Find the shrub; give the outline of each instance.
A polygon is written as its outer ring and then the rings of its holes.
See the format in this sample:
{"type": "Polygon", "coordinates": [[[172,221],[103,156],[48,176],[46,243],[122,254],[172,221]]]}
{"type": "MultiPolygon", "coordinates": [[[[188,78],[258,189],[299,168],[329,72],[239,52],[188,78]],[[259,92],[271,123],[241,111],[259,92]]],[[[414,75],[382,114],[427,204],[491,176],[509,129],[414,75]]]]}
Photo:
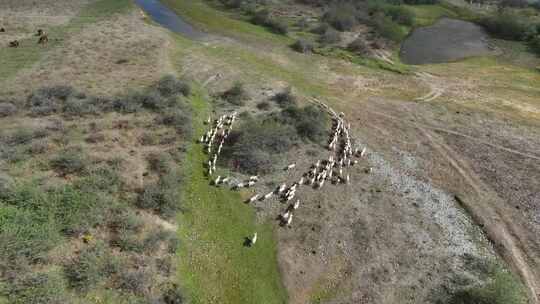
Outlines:
{"type": "Polygon", "coordinates": [[[283,35],[287,33],[288,29],[286,24],[278,20],[273,19],[270,15],[270,12],[267,10],[261,10],[254,13],[251,19],[252,24],[260,25],[266,27],[271,31],[283,35]]]}
{"type": "Polygon", "coordinates": [[[112,193],[117,192],[122,183],[121,179],[116,170],[113,169],[107,166],[100,166],[89,170],[87,175],[75,181],[74,186],[81,191],[87,193],[103,192],[112,193]]]}
{"type": "Polygon", "coordinates": [[[20,128],[15,131],[7,136],[6,135],[2,141],[8,145],[13,146],[21,145],[30,143],[35,137],[35,133],[34,130],[25,128],[20,128]]]}
{"type": "Polygon", "coordinates": [[[28,97],[28,107],[30,108],[31,114],[38,116],[44,116],[49,115],[55,113],[59,111],[63,102],[65,102],[68,98],[74,94],[73,88],[68,86],[53,86],[39,89],[28,97]]]}
{"type": "Polygon", "coordinates": [[[238,130],[231,133],[229,137],[230,144],[224,149],[223,158],[233,162],[235,167],[242,172],[253,174],[262,174],[270,172],[273,168],[273,161],[277,154],[288,151],[292,146],[296,138],[296,132],[292,127],[273,120],[260,121],[250,120],[242,124],[238,130]]]}
{"type": "Polygon", "coordinates": [[[48,151],[49,147],[49,145],[47,141],[45,140],[38,140],[40,141],[33,142],[29,148],[29,152],[34,155],[39,154],[43,154],[48,151]]]}
{"type": "Polygon", "coordinates": [[[370,48],[365,40],[361,38],[358,38],[356,39],[348,45],[348,49],[353,52],[360,55],[365,55],[369,54],[370,50],[370,48]]]}
{"type": "Polygon", "coordinates": [[[141,109],[142,105],[140,101],[139,95],[136,93],[132,93],[127,95],[117,98],[113,100],[110,106],[110,110],[116,111],[122,113],[136,113],[141,109]]]}
{"type": "Polygon", "coordinates": [[[327,134],[327,132],[330,122],[328,116],[314,106],[309,106],[302,108],[291,106],[282,111],[282,120],[288,123],[294,125],[298,134],[301,138],[310,140],[315,142],[319,142],[323,141],[327,134]]]}
{"type": "Polygon", "coordinates": [[[276,94],[273,98],[273,100],[277,103],[279,107],[284,108],[291,106],[295,106],[297,103],[296,98],[292,93],[292,89],[288,87],[282,91],[276,94]]]}
{"type": "Polygon", "coordinates": [[[174,168],[174,163],[172,157],[169,153],[163,152],[159,153],[153,153],[148,156],[148,161],[150,165],[150,169],[155,171],[159,173],[161,175],[168,173],[174,168]]]}
{"type": "MultiPolygon", "coordinates": [[[[175,188],[172,188],[172,185],[166,185],[162,183],[159,183],[146,186],[139,197],[137,201],[137,206],[141,208],[153,210],[159,214],[165,217],[170,217],[174,216],[176,212],[180,209],[180,198],[179,194],[175,188]]],[[[178,188],[178,185],[174,185],[174,187],[178,188]]]]}
{"type": "Polygon", "coordinates": [[[221,97],[228,102],[234,105],[240,106],[245,104],[245,100],[248,98],[247,93],[242,82],[236,82],[231,88],[221,94],[221,97]]]}
{"type": "Polygon", "coordinates": [[[165,291],[163,295],[163,301],[167,304],[180,304],[184,303],[184,300],[179,287],[175,284],[171,284],[165,291]]]}
{"type": "Polygon", "coordinates": [[[383,6],[383,12],[386,16],[390,17],[393,21],[403,25],[410,26],[414,25],[415,19],[415,14],[410,10],[404,7],[400,6],[386,5],[387,6],[383,6]]]}
{"type": "Polygon", "coordinates": [[[167,248],[170,253],[174,253],[176,250],[179,243],[179,240],[174,231],[170,231],[159,228],[149,232],[149,233],[144,240],[144,248],[146,252],[152,252],[158,250],[161,244],[166,244],[167,248]]]}
{"type": "Polygon", "coordinates": [[[299,39],[293,44],[291,46],[292,49],[300,53],[307,53],[312,52],[314,47],[313,46],[311,43],[305,40],[301,39],[299,39]]]}
{"type": "Polygon", "coordinates": [[[163,98],[158,91],[151,90],[143,94],[138,94],[133,98],[139,99],[139,103],[145,108],[151,110],[159,110],[172,105],[175,99],[171,99],[163,98]]]}
{"type": "Polygon", "coordinates": [[[535,37],[528,43],[533,51],[540,55],[540,35],[539,35],[535,37]]]}
{"type": "Polygon", "coordinates": [[[163,113],[162,122],[165,125],[170,126],[175,128],[177,132],[185,137],[190,137],[192,134],[192,125],[191,116],[185,111],[178,109],[173,109],[163,113]]]}
{"type": "Polygon", "coordinates": [[[177,78],[171,75],[167,75],[160,79],[157,84],[156,87],[159,93],[163,96],[167,97],[172,96],[177,94],[181,94],[185,96],[189,96],[191,92],[191,87],[186,83],[177,79],[177,78]]]}
{"type": "Polygon", "coordinates": [[[258,103],[256,107],[257,107],[257,109],[265,111],[269,110],[271,106],[270,103],[269,103],[265,101],[258,103]]]}
{"type": "Polygon", "coordinates": [[[316,27],[311,30],[312,33],[321,35],[325,33],[329,28],[330,26],[326,23],[321,23],[316,27]]]}
{"type": "Polygon", "coordinates": [[[58,155],[51,159],[50,163],[53,168],[54,169],[65,175],[70,174],[80,173],[86,168],[87,164],[87,160],[79,150],[74,149],[62,150],[58,155]]]}
{"type": "Polygon", "coordinates": [[[91,290],[99,283],[110,276],[116,270],[115,267],[110,267],[113,259],[103,243],[99,242],[84,248],[76,258],[67,264],[66,264],[64,268],[71,287],[83,292],[91,290]]]}
{"type": "Polygon", "coordinates": [[[379,34],[380,35],[385,38],[391,40],[395,42],[399,42],[404,38],[406,34],[398,24],[394,22],[391,18],[384,16],[384,14],[376,14],[372,19],[372,26],[374,26],[379,34]]]}
{"type": "Polygon", "coordinates": [[[341,41],[341,36],[339,32],[331,28],[329,28],[324,34],[323,33],[319,39],[319,41],[320,43],[328,45],[329,44],[333,44],[337,43],[341,41]]]}
{"type": "Polygon", "coordinates": [[[117,207],[111,209],[109,213],[108,225],[110,228],[118,231],[123,230],[140,231],[144,224],[142,218],[135,213],[135,212],[131,210],[126,207],[121,208],[120,206],[115,206],[117,207]]]}
{"type": "Polygon", "coordinates": [[[81,99],[74,97],[69,97],[65,102],[62,109],[63,113],[70,116],[82,116],[91,114],[95,114],[98,112],[97,108],[94,104],[94,100],[90,98],[91,99],[81,99]]]}
{"type": "Polygon", "coordinates": [[[70,302],[67,295],[65,280],[60,273],[52,271],[51,272],[37,273],[31,273],[20,275],[15,279],[9,282],[6,287],[6,294],[8,297],[9,303],[17,304],[34,303],[40,303],[61,304],[70,302]]]}
{"type": "Polygon", "coordinates": [[[494,35],[504,39],[515,40],[519,41],[525,39],[527,34],[529,30],[529,26],[526,22],[522,21],[518,15],[506,12],[504,12],[497,15],[484,18],[480,22],[490,33],[494,35]]]}
{"type": "Polygon", "coordinates": [[[116,246],[123,251],[127,252],[131,252],[142,253],[144,250],[144,243],[139,238],[136,232],[132,230],[127,229],[123,229],[118,231],[111,241],[112,245],[116,246]]]}
{"type": "Polygon", "coordinates": [[[130,292],[136,295],[142,296],[147,294],[150,289],[152,274],[147,270],[131,270],[123,269],[119,274],[118,280],[120,289],[130,292]]]}
{"type": "Polygon", "coordinates": [[[340,31],[348,31],[352,29],[356,24],[356,8],[353,4],[346,2],[339,2],[341,3],[336,3],[330,6],[323,16],[323,20],[334,27],[336,29],[340,31]]]}
{"type": "Polygon", "coordinates": [[[7,102],[0,102],[0,117],[7,117],[12,115],[16,113],[17,112],[17,108],[14,104],[7,102]]]}

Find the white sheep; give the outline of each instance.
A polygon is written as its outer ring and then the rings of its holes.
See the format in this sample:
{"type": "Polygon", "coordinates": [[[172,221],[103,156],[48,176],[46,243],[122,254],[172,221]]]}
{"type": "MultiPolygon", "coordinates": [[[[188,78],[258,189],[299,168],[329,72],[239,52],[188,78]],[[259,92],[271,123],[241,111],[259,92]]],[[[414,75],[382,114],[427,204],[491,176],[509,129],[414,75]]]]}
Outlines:
{"type": "Polygon", "coordinates": [[[258,181],[259,177],[256,175],[252,176],[250,176],[249,179],[251,181],[258,181]]]}
{"type": "Polygon", "coordinates": [[[350,178],[349,174],[347,174],[345,179],[345,183],[348,184],[349,184],[350,180],[350,178]]]}
{"type": "Polygon", "coordinates": [[[265,195],[264,194],[264,199],[267,199],[273,196],[274,192],[272,192],[274,191],[270,192],[265,195]]]}
{"type": "Polygon", "coordinates": [[[250,245],[254,245],[257,241],[257,232],[255,232],[252,238],[250,243],[252,244],[250,245]]]}
{"type": "Polygon", "coordinates": [[[292,222],[293,214],[291,213],[287,220],[287,226],[290,226],[292,222]]]}
{"type": "Polygon", "coordinates": [[[296,167],[296,163],[291,163],[293,164],[289,164],[285,169],[286,170],[290,170],[296,167]]]}
{"type": "Polygon", "coordinates": [[[300,204],[300,200],[298,200],[294,203],[293,208],[294,210],[298,209],[300,204]]]}
{"type": "Polygon", "coordinates": [[[363,157],[365,155],[366,151],[366,147],[364,147],[360,153],[360,157],[363,157]]]}
{"type": "Polygon", "coordinates": [[[223,178],[221,182],[222,183],[228,183],[230,179],[230,177],[228,176],[224,178],[223,178]]]}
{"type": "Polygon", "coordinates": [[[284,189],[285,191],[286,185],[285,183],[281,185],[278,187],[277,193],[279,194],[283,193],[284,189]]]}
{"type": "Polygon", "coordinates": [[[260,198],[260,195],[258,194],[256,194],[252,196],[249,200],[250,203],[255,201],[260,198]]]}
{"type": "Polygon", "coordinates": [[[281,216],[283,220],[287,220],[289,219],[291,215],[291,211],[289,210],[288,210],[281,216]]]}
{"type": "Polygon", "coordinates": [[[221,176],[219,176],[215,179],[214,183],[215,185],[219,185],[221,181],[221,176]]]}
{"type": "Polygon", "coordinates": [[[304,177],[302,176],[298,182],[299,185],[303,185],[304,183],[304,177]]]}
{"type": "Polygon", "coordinates": [[[251,187],[251,186],[255,185],[256,182],[254,181],[248,181],[247,186],[247,187],[251,187]]]}

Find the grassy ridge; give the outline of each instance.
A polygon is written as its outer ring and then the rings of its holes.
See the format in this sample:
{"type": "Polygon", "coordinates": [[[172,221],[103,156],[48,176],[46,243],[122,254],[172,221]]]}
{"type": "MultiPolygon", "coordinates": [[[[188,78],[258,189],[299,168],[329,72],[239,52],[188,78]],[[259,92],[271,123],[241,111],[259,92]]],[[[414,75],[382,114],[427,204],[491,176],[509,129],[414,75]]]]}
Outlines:
{"type": "MultiPolygon", "coordinates": [[[[276,259],[276,246],[271,223],[256,224],[255,215],[252,207],[243,203],[241,194],[227,189],[210,186],[203,165],[208,157],[201,146],[193,144],[189,147],[186,160],[186,181],[183,207],[187,210],[179,216],[180,234],[183,245],[179,255],[179,279],[184,290],[193,303],[285,303],[287,298],[281,282],[276,259]],[[243,246],[244,238],[255,232],[259,233],[259,240],[255,246],[250,248],[243,246]]],[[[194,128],[196,134],[201,134],[204,129],[203,120],[209,111],[209,106],[200,92],[192,98],[194,111],[194,128]]]]}
{"type": "Polygon", "coordinates": [[[68,36],[81,30],[84,26],[116,13],[120,13],[132,6],[131,0],[100,0],[90,4],[82,10],[80,14],[72,19],[67,25],[54,27],[47,29],[50,40],[46,47],[36,44],[38,38],[34,37],[20,41],[21,45],[19,48],[14,48],[0,47],[0,81],[6,80],[22,69],[30,66],[41,59],[51,49],[61,44],[68,36]]]}

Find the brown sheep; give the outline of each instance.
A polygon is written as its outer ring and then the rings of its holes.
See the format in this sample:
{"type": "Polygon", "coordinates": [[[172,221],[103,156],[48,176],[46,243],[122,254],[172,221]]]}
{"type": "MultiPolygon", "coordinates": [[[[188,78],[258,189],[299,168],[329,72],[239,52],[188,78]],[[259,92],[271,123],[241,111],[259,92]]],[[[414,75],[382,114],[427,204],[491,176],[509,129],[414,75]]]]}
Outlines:
{"type": "Polygon", "coordinates": [[[14,41],[9,42],[9,47],[11,47],[15,48],[19,47],[19,42],[18,40],[14,40],[14,41]]]}
{"type": "Polygon", "coordinates": [[[38,43],[39,44],[47,44],[49,40],[47,35],[44,35],[40,37],[38,43]]]}
{"type": "Polygon", "coordinates": [[[5,28],[1,27],[3,28],[0,28],[0,32],[2,33],[6,32],[5,28]]]}

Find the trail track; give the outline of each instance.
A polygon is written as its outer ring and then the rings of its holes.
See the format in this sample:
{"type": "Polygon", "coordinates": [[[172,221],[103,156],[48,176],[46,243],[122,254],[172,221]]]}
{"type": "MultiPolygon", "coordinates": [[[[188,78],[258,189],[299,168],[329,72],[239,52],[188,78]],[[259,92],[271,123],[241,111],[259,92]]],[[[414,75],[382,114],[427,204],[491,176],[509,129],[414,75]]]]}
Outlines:
{"type": "Polygon", "coordinates": [[[472,188],[472,192],[464,190],[456,195],[456,199],[469,214],[475,223],[480,226],[498,253],[520,277],[527,288],[530,304],[539,304],[540,288],[539,281],[532,269],[527,253],[524,249],[520,235],[526,235],[506,215],[501,199],[489,186],[485,184],[464,159],[460,157],[458,152],[454,150],[434,135],[433,131],[446,133],[465,137],[476,143],[484,144],[497,149],[529,158],[540,160],[540,156],[527,151],[521,151],[488,142],[469,135],[454,131],[419,123],[370,109],[365,109],[370,113],[392,119],[416,128],[431,144],[436,151],[450,163],[468,185],[472,188]]]}

